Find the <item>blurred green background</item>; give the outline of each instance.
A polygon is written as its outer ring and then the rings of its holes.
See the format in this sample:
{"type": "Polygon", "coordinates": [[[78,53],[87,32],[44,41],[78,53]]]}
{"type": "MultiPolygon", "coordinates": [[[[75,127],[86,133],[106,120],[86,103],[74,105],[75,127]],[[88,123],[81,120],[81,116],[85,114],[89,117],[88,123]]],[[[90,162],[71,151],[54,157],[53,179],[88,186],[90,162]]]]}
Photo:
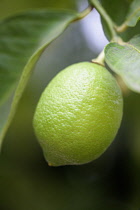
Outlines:
{"type": "MultiPolygon", "coordinates": [[[[82,30],[82,21],[74,23],[57,39],[48,47],[37,64],[19,105],[16,115],[6,136],[0,156],[0,210],[84,210],[138,210],[140,205],[140,95],[132,92],[127,93],[124,97],[124,115],[121,127],[115,140],[106,152],[98,159],[91,163],[85,165],[77,166],[49,167],[46,163],[41,149],[34,134],[32,124],[32,120],[36,105],[42,92],[50,80],[63,68],[73,63],[89,60],[97,56],[97,49],[93,49],[89,48],[84,34],[82,30]]],[[[0,0],[0,17],[2,18],[27,9],[51,7],[52,8],[65,8],[79,10],[87,5],[87,1],[77,0],[38,0],[10,0],[0,0]]],[[[91,31],[97,29],[91,28],[91,31]]]]}

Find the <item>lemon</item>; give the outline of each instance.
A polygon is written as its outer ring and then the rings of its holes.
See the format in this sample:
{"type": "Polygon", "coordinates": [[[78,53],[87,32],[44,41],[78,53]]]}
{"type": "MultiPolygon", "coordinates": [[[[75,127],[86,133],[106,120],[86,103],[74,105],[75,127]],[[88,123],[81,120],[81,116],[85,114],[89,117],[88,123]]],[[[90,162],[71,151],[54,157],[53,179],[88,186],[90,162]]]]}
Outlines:
{"type": "Polygon", "coordinates": [[[109,72],[109,71],[100,65],[88,62],[83,62],[71,65],[56,75],[46,88],[41,97],[37,106],[34,117],[34,126],[35,132],[41,146],[42,146],[45,158],[49,164],[49,165],[54,166],[66,165],[81,164],[87,163],[97,158],[104,152],[114,139],[120,125],[122,117],[123,101],[121,91],[114,77],[109,72]]]}

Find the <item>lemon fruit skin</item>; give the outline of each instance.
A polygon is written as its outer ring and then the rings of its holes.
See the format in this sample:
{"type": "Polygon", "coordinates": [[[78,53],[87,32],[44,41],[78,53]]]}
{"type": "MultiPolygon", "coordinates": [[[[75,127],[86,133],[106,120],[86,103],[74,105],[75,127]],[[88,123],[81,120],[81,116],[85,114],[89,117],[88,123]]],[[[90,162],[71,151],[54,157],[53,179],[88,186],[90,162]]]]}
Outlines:
{"type": "Polygon", "coordinates": [[[87,62],[81,62],[70,66],[58,73],[52,80],[43,92],[36,109],[33,122],[36,135],[43,150],[45,158],[50,166],[70,165],[81,164],[87,163],[97,158],[104,152],[114,139],[121,123],[123,106],[123,101],[121,91],[115,79],[107,69],[98,64],[87,62]]]}

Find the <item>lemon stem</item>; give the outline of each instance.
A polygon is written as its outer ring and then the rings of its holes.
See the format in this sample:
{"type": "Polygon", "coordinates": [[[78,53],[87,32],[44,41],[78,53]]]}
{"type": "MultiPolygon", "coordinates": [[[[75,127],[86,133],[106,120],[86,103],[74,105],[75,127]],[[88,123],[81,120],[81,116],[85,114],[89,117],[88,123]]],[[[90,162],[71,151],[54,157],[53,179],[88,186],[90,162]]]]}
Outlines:
{"type": "Polygon", "coordinates": [[[97,58],[93,59],[92,60],[93,63],[97,63],[104,66],[105,56],[104,49],[98,56],[97,58]]]}

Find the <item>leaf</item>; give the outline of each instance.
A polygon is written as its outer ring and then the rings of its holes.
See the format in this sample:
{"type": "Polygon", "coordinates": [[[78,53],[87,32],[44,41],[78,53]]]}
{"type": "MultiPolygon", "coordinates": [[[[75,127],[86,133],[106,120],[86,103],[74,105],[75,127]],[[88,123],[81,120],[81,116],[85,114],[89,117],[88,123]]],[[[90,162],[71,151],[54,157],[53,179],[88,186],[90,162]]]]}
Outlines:
{"type": "Polygon", "coordinates": [[[113,42],[108,44],[105,48],[105,60],[109,67],[116,73],[121,76],[124,81],[128,87],[130,89],[136,92],[140,93],[140,35],[135,37],[127,43],[120,44],[113,42]]]}
{"type": "Polygon", "coordinates": [[[19,101],[21,97],[27,83],[31,75],[32,70],[35,64],[46,47],[63,32],[70,23],[76,19],[78,15],[74,12],[70,11],[44,10],[38,10],[32,11],[25,12],[16,16],[6,19],[0,22],[0,114],[1,118],[0,123],[0,145],[2,144],[2,140],[4,137],[14,115],[19,101]]]}
{"type": "MultiPolygon", "coordinates": [[[[112,20],[116,25],[120,25],[124,20],[126,16],[128,8],[129,8],[129,4],[128,0],[113,0],[113,2],[112,4],[112,0],[101,0],[101,3],[103,7],[112,20]]],[[[102,24],[104,31],[105,34],[109,41],[110,39],[111,41],[112,37],[110,33],[110,31],[108,27],[108,23],[105,21],[103,17],[101,18],[102,24]]]]}
{"type": "Polygon", "coordinates": [[[113,0],[113,2],[112,4],[112,0],[101,0],[102,5],[108,14],[114,22],[118,25],[120,25],[124,20],[127,14],[127,13],[130,3],[128,0],[113,0]]]}
{"type": "Polygon", "coordinates": [[[135,36],[134,38],[129,41],[130,42],[128,43],[132,45],[140,51],[140,35],[135,36]]]}
{"type": "Polygon", "coordinates": [[[134,0],[130,6],[130,8],[128,14],[126,18],[126,21],[125,22],[127,26],[132,27],[134,27],[137,23],[139,19],[140,21],[140,0],[134,0]]]}
{"type": "MultiPolygon", "coordinates": [[[[130,7],[132,0],[113,0],[113,2],[112,4],[112,0],[101,0],[102,5],[103,7],[106,11],[115,24],[118,25],[118,26],[123,24],[126,19],[127,15],[128,15],[128,11],[130,7]]],[[[121,36],[123,40],[127,41],[137,34],[139,34],[140,27],[140,23],[139,23],[134,27],[136,28],[129,28],[124,32],[118,35],[121,36]]],[[[108,25],[104,20],[102,17],[102,23],[105,34],[109,41],[112,38],[109,32],[108,25]]],[[[139,2],[140,0],[136,0],[139,2]]]]}
{"type": "Polygon", "coordinates": [[[52,0],[38,0],[40,1],[34,0],[10,0],[10,6],[8,6],[9,2],[9,0],[0,0],[0,18],[2,18],[14,15],[18,13],[20,11],[24,11],[28,10],[32,8],[32,10],[40,8],[40,9],[49,8],[56,8],[57,10],[60,9],[76,9],[76,7],[78,0],[58,0],[60,1],[52,0]]]}

